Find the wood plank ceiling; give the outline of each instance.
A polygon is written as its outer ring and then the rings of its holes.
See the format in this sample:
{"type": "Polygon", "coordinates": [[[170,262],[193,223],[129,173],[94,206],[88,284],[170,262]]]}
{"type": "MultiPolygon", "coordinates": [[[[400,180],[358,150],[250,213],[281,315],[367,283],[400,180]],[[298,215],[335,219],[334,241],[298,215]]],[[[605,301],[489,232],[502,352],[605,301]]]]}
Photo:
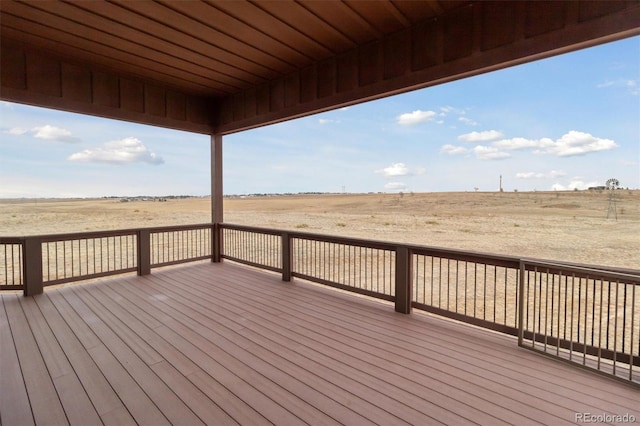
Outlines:
{"type": "Polygon", "coordinates": [[[205,132],[230,132],[428,85],[543,55],[638,34],[639,1],[598,2],[489,2],[419,0],[403,1],[374,0],[175,1],[24,1],[2,0],[0,7],[2,54],[2,99],[205,132]],[[473,64],[452,65],[473,56],[473,64]],[[570,37],[565,42],[557,37],[562,35],[570,37]]]}
{"type": "Polygon", "coordinates": [[[358,1],[342,2],[313,1],[301,3],[289,1],[238,2],[234,1],[212,2],[186,1],[134,1],[115,3],[98,1],[67,3],[52,1],[23,2],[2,1],[2,36],[35,44],[62,55],[166,83],[199,95],[224,96],[308,66],[409,26],[414,23],[456,6],[461,2],[426,2],[430,7],[421,7],[414,1],[394,3],[387,1],[363,2],[358,1]]]}

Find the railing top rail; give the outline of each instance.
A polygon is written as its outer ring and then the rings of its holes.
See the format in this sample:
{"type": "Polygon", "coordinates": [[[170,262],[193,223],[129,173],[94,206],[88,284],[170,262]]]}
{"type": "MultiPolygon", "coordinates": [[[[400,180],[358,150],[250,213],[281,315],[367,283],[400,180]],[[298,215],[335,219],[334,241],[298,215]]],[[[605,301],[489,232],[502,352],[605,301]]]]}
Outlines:
{"type": "Polygon", "coordinates": [[[361,246],[370,248],[388,250],[394,250],[399,244],[387,242],[354,238],[350,237],[332,236],[324,234],[319,234],[304,232],[289,230],[277,230],[266,228],[225,223],[220,226],[225,229],[246,230],[246,231],[274,235],[281,235],[285,233],[291,237],[296,238],[320,241],[324,242],[337,243],[349,245],[361,246]]]}
{"type": "Polygon", "coordinates": [[[208,222],[204,224],[174,225],[166,226],[133,228],[113,230],[104,230],[81,232],[22,236],[0,237],[0,243],[8,244],[15,243],[20,243],[28,238],[37,238],[45,242],[95,238],[114,236],[134,235],[139,231],[160,232],[210,228],[214,225],[208,222]]]}
{"type": "Polygon", "coordinates": [[[222,223],[220,225],[222,229],[228,229],[232,230],[245,231],[257,233],[271,235],[280,235],[286,231],[274,229],[252,226],[248,226],[236,224],[222,223]]]}
{"type": "Polygon", "coordinates": [[[180,231],[184,230],[205,229],[209,229],[213,227],[213,223],[203,223],[199,224],[179,225],[155,227],[142,228],[140,229],[146,230],[152,232],[159,232],[180,231]]]}
{"type": "Polygon", "coordinates": [[[83,232],[64,234],[53,234],[37,236],[30,236],[25,238],[37,238],[44,242],[66,241],[70,240],[87,239],[116,236],[136,235],[137,231],[136,229],[126,229],[124,230],[117,230],[95,231],[83,232]]]}
{"type": "Polygon", "coordinates": [[[389,242],[372,240],[337,236],[330,236],[319,234],[294,231],[288,233],[291,237],[295,238],[311,240],[325,242],[342,244],[355,246],[359,246],[374,249],[394,251],[398,247],[402,245],[389,242]]]}
{"type": "Polygon", "coordinates": [[[543,268],[547,269],[551,272],[560,273],[565,276],[588,277],[592,279],[605,279],[614,281],[618,281],[629,284],[640,285],[640,270],[626,269],[613,270],[613,268],[601,269],[597,266],[593,265],[581,265],[548,261],[536,259],[530,259],[526,258],[521,260],[526,270],[531,270],[535,268],[543,268]]]}
{"type": "Polygon", "coordinates": [[[514,256],[494,254],[482,252],[446,248],[434,246],[412,245],[406,245],[413,254],[423,255],[437,257],[466,261],[513,268],[519,267],[520,258],[514,256]]]}
{"type": "Polygon", "coordinates": [[[23,241],[23,239],[18,237],[0,237],[0,244],[21,244],[23,241]]]}

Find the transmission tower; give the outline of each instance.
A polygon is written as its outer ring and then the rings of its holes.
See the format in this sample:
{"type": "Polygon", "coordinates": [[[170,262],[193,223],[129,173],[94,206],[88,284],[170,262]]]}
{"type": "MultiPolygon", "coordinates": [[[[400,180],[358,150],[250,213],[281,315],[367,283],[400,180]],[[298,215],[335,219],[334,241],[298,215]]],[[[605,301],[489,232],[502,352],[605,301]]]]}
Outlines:
{"type": "Polygon", "coordinates": [[[606,181],[606,188],[609,193],[609,202],[607,216],[607,220],[612,216],[617,220],[616,197],[616,191],[619,186],[619,182],[616,178],[611,178],[606,181]]]}

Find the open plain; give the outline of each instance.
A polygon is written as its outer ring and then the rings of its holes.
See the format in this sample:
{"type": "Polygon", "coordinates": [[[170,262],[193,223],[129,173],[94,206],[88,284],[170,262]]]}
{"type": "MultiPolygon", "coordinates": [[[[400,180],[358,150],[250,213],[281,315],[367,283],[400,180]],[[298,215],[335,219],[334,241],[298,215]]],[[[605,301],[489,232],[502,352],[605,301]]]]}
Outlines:
{"type": "MultiPolygon", "coordinates": [[[[636,269],[640,268],[640,190],[617,190],[615,212],[610,209],[610,193],[603,191],[533,192],[491,192],[299,195],[224,198],[225,222],[238,224],[386,241],[403,242],[473,251],[636,269]]],[[[126,203],[116,198],[97,199],[40,199],[0,200],[0,236],[16,236],[134,228],[211,222],[210,198],[191,198],[169,199],[165,202],[135,199],[126,203]]]]}

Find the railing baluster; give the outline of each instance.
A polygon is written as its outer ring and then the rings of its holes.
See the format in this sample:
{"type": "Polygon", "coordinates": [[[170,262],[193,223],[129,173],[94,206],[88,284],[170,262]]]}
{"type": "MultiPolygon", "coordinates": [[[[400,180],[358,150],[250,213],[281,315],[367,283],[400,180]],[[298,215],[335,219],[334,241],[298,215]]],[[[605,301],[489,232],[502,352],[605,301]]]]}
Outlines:
{"type": "MultiPolygon", "coordinates": [[[[635,327],[634,326],[635,321],[636,303],[636,292],[639,287],[637,285],[632,288],[631,318],[631,322],[630,327],[631,331],[630,342],[630,351],[629,374],[628,378],[631,382],[633,379],[633,371],[634,361],[633,344],[635,327]]],[[[637,336],[638,338],[638,357],[640,357],[640,331],[637,336]]]]}
{"type": "Polygon", "coordinates": [[[584,318],[584,324],[583,331],[584,329],[583,342],[583,365],[587,364],[586,363],[586,351],[588,339],[588,310],[589,281],[589,276],[587,276],[585,280],[585,285],[584,318]]]}

